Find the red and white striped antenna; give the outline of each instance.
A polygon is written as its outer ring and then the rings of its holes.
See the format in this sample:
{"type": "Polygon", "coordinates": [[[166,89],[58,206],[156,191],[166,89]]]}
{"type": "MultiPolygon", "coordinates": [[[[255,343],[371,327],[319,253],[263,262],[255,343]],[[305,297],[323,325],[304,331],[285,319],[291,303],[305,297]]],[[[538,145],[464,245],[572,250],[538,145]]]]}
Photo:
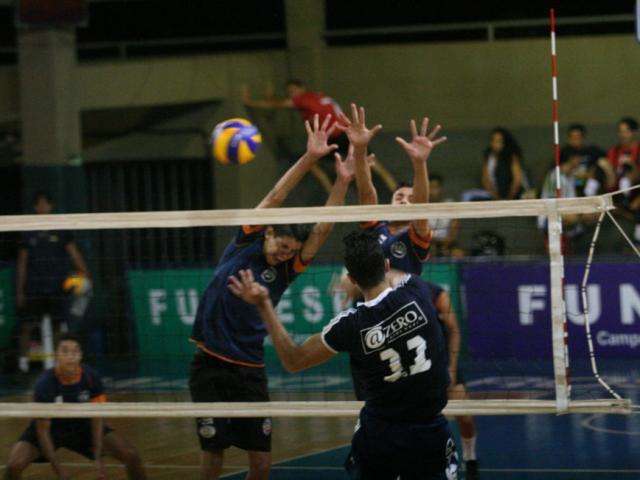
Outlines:
{"type": "Polygon", "coordinates": [[[552,115],[554,134],[554,155],[555,163],[556,185],[556,197],[559,198],[562,196],[561,191],[560,158],[559,128],[558,99],[558,81],[557,83],[558,70],[556,46],[556,23],[555,10],[550,8],[550,26],[551,48],[552,83],[552,115]]]}

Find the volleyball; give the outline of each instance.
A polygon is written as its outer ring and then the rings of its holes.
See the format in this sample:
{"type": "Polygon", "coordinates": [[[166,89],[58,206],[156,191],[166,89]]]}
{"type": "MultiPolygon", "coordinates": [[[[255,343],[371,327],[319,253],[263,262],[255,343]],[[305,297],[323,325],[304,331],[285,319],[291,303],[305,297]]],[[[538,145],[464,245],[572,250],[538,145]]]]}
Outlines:
{"type": "Polygon", "coordinates": [[[213,154],[217,161],[223,164],[244,164],[249,162],[254,159],[256,153],[262,142],[262,138],[260,133],[256,127],[248,120],[241,118],[233,118],[219,123],[214,129],[211,136],[211,144],[213,154]]]}

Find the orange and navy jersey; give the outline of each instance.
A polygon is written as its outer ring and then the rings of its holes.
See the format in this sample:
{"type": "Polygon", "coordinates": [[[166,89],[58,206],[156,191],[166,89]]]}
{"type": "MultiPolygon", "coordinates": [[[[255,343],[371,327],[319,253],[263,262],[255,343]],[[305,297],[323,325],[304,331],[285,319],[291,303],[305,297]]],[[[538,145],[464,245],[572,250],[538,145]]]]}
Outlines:
{"type": "MultiPolygon", "coordinates": [[[[332,120],[331,124],[335,123],[339,115],[342,111],[339,105],[331,98],[321,93],[315,92],[305,92],[292,98],[293,104],[300,112],[304,120],[313,121],[314,115],[318,114],[321,123],[328,114],[332,115],[332,120]]],[[[340,136],[342,132],[337,130],[333,133],[332,138],[340,136]]]]}
{"type": "Polygon", "coordinates": [[[388,222],[371,222],[363,225],[363,228],[372,230],[376,233],[381,244],[386,257],[389,259],[391,268],[403,272],[416,275],[422,274],[423,263],[428,261],[431,241],[431,234],[426,238],[420,237],[417,233],[412,225],[408,228],[396,234],[391,234],[388,222]]]}
{"type": "Polygon", "coordinates": [[[203,294],[198,307],[191,338],[204,352],[229,362],[251,367],[263,367],[263,341],[267,334],[266,328],[255,306],[249,304],[234,295],[228,288],[228,279],[243,269],[251,269],[256,281],[268,289],[273,304],[277,305],[283,294],[296,277],[306,269],[308,263],[303,263],[299,255],[290,260],[274,266],[269,265],[263,252],[264,246],[264,227],[244,226],[226,248],[214,272],[214,276],[203,294]]]}
{"type": "MultiPolygon", "coordinates": [[[[83,363],[74,377],[65,378],[55,369],[50,369],[42,373],[35,384],[33,398],[34,402],[51,403],[67,403],[106,402],[106,396],[101,379],[97,372],[83,363]]],[[[57,419],[52,419],[51,430],[72,432],[80,424],[89,422],[90,419],[57,419]]]]}

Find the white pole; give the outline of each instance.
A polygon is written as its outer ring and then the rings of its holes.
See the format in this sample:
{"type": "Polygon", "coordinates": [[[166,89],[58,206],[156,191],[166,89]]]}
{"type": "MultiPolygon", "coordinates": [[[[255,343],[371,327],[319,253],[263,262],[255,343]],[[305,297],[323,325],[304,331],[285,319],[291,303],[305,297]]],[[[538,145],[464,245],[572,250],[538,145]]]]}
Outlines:
{"type": "Polygon", "coordinates": [[[551,209],[548,215],[548,232],[550,265],[551,312],[553,361],[556,392],[556,405],[557,413],[567,413],[569,405],[570,391],[568,368],[569,363],[567,342],[569,337],[566,328],[566,309],[563,295],[564,261],[561,248],[562,220],[560,215],[556,209],[551,209]]]}
{"type": "Polygon", "coordinates": [[[42,319],[41,326],[41,332],[42,350],[44,359],[43,361],[45,369],[49,369],[54,367],[54,357],[53,334],[53,329],[51,317],[49,314],[45,314],[42,319]]]}

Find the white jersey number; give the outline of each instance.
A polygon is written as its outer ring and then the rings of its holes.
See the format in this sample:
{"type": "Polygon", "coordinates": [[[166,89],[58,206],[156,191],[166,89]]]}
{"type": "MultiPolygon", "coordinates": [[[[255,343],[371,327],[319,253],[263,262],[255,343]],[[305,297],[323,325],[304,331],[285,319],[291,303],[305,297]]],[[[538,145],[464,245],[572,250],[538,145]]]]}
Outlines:
{"type": "Polygon", "coordinates": [[[389,366],[391,371],[391,375],[385,376],[384,380],[388,382],[394,382],[403,377],[429,371],[432,365],[432,361],[426,358],[426,354],[427,344],[425,339],[421,335],[416,335],[407,341],[407,349],[416,351],[414,362],[409,368],[409,375],[403,367],[399,353],[392,348],[385,349],[380,354],[381,361],[389,361],[389,366]]]}

